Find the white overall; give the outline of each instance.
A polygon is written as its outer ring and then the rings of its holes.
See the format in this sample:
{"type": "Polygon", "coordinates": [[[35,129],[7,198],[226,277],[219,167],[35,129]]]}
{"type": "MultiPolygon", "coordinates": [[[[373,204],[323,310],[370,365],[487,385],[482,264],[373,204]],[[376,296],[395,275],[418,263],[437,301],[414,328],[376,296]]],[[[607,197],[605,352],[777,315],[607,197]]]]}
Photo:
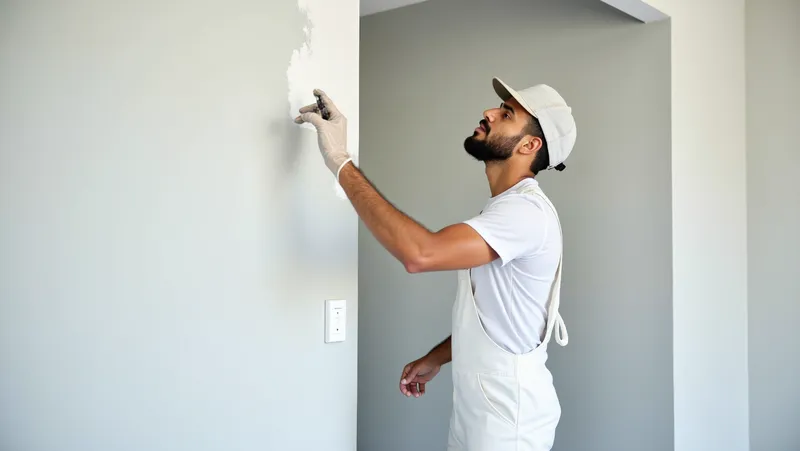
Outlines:
{"type": "MultiPolygon", "coordinates": [[[[452,313],[453,328],[451,341],[454,394],[447,451],[549,451],[553,445],[556,428],[561,416],[561,408],[552,380],[552,376],[545,364],[547,357],[547,346],[554,331],[557,343],[565,347],[568,340],[567,332],[559,311],[561,276],[561,261],[560,257],[550,295],[544,337],[540,346],[525,354],[516,355],[498,346],[486,333],[480,321],[475,304],[469,269],[458,271],[458,291],[452,313]]],[[[527,188],[523,191],[541,196],[558,217],[554,207],[538,186],[527,188]]]]}

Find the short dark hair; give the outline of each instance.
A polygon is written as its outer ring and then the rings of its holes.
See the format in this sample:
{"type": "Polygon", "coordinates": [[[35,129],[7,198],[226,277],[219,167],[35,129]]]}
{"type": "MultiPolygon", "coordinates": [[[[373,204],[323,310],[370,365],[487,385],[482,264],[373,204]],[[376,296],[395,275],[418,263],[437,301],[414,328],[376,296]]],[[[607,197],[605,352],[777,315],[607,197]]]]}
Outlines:
{"type": "MultiPolygon", "coordinates": [[[[527,127],[522,132],[525,134],[540,138],[542,142],[542,147],[538,150],[530,168],[534,175],[537,175],[540,171],[548,169],[550,164],[549,157],[548,145],[539,121],[536,117],[530,116],[527,127]]],[[[560,171],[564,169],[565,165],[561,163],[554,168],[560,171]]]]}
{"type": "Polygon", "coordinates": [[[543,133],[539,120],[532,116],[529,119],[528,124],[523,132],[525,134],[540,138],[542,142],[542,147],[537,152],[530,168],[534,175],[538,174],[540,171],[545,170],[549,167],[549,154],[546,140],[543,133]]]}

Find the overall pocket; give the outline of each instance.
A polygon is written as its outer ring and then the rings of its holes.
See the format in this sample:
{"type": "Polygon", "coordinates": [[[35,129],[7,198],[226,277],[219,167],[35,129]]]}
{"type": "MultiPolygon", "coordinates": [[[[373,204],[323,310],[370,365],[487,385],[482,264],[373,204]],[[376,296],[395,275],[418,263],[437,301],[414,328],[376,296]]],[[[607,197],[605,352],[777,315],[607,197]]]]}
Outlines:
{"type": "Polygon", "coordinates": [[[502,376],[487,374],[477,374],[478,382],[484,400],[489,408],[504,421],[513,427],[517,425],[519,410],[519,385],[516,378],[508,376],[502,376]]]}

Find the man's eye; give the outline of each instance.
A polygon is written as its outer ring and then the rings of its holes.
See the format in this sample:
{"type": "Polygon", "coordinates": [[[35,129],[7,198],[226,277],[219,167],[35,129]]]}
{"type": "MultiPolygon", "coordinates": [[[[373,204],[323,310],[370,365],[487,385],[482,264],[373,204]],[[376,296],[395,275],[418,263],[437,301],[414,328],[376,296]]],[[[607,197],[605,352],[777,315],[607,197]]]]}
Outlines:
{"type": "Polygon", "coordinates": [[[504,113],[504,117],[507,119],[510,119],[510,115],[508,113],[504,113]]]}

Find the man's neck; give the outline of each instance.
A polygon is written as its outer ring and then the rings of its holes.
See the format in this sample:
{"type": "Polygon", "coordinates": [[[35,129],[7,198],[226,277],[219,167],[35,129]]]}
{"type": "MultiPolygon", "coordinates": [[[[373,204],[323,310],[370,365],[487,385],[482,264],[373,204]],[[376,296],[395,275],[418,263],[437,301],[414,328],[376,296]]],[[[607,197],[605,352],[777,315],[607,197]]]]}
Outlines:
{"type": "Polygon", "coordinates": [[[504,192],[526,178],[533,178],[534,176],[529,172],[515,170],[507,165],[500,163],[486,163],[486,173],[488,180],[492,198],[504,192]]]}

